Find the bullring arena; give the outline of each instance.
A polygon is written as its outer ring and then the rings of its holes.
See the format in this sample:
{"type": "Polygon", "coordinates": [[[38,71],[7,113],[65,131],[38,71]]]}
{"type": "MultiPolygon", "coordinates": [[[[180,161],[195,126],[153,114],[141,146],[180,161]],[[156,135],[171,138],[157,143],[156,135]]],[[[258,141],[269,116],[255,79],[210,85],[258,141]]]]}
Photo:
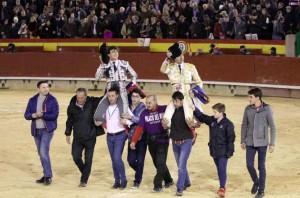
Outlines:
{"type": "MultiPolygon", "coordinates": [[[[71,152],[71,146],[67,144],[64,133],[67,116],[66,111],[68,104],[76,89],[81,86],[89,89],[89,95],[98,96],[103,94],[104,82],[94,82],[93,76],[98,64],[97,54],[92,52],[59,53],[55,54],[23,52],[30,58],[25,58],[24,54],[0,54],[1,83],[2,87],[0,91],[0,129],[1,133],[0,144],[0,197],[131,197],[175,197],[176,185],[158,194],[151,192],[153,186],[152,182],[155,171],[148,151],[146,155],[145,167],[142,184],[138,190],[130,189],[135,175],[126,162],[127,150],[127,143],[124,150],[123,157],[129,185],[125,190],[112,190],[113,176],[105,135],[98,137],[94,155],[92,171],[87,188],[78,188],[80,174],[72,159],[71,152]],[[51,85],[50,91],[58,100],[60,108],[58,127],[53,138],[50,149],[53,172],[53,183],[49,186],[39,185],[34,182],[41,176],[41,167],[33,138],[30,133],[30,123],[24,119],[24,112],[29,98],[36,94],[36,82],[41,79],[48,79],[51,85]],[[76,56],[81,56],[85,69],[76,73],[76,56]],[[65,63],[58,66],[52,65],[54,57],[65,63]],[[14,58],[16,62],[9,65],[5,62],[14,58]],[[75,69],[70,70],[72,63],[75,69]],[[28,66],[30,59],[32,65],[28,66]],[[68,56],[73,58],[63,59],[68,56]],[[43,68],[38,67],[44,64],[43,68]]],[[[266,197],[272,198],[277,197],[298,198],[300,194],[299,186],[300,182],[300,154],[299,147],[300,137],[298,133],[300,129],[299,120],[300,105],[299,92],[300,87],[299,77],[293,64],[285,64],[281,74],[274,75],[271,70],[278,69],[279,62],[274,63],[271,68],[261,66],[260,74],[256,74],[257,68],[253,73],[247,72],[249,62],[253,63],[258,60],[268,60],[271,64],[273,60],[260,56],[243,59],[239,56],[235,55],[237,57],[229,56],[221,60],[204,57],[197,61],[195,57],[187,57],[185,61],[195,64],[204,83],[204,89],[210,97],[211,103],[202,106],[206,114],[212,114],[211,106],[219,101],[225,104],[227,116],[234,122],[236,135],[235,152],[228,164],[227,197],[253,197],[250,192],[252,182],[246,168],[245,153],[240,147],[240,134],[241,124],[244,108],[248,103],[247,90],[253,86],[261,86],[266,96],[262,99],[272,107],[274,114],[277,133],[276,137],[275,152],[267,154],[266,165],[267,170],[266,197]],[[213,63],[225,63],[234,59],[240,68],[238,78],[232,70],[236,66],[231,64],[231,68],[219,68],[213,63]],[[212,71],[206,68],[207,64],[211,64],[212,71]],[[219,77],[215,77],[217,71],[221,71],[219,77]],[[239,78],[245,80],[240,82],[239,78]],[[242,73],[247,73],[246,77],[242,73]],[[278,83],[274,82],[273,77],[278,83]]],[[[216,191],[219,185],[215,166],[208,152],[208,127],[202,124],[201,129],[197,129],[198,137],[188,162],[188,170],[190,174],[192,186],[184,193],[183,197],[218,197],[216,191]]],[[[145,63],[148,67],[144,70],[137,67],[140,63],[136,57],[145,55],[140,53],[128,54],[121,52],[120,59],[128,60],[140,76],[139,86],[143,87],[145,92],[158,94],[159,104],[168,104],[171,91],[166,77],[159,74],[159,62],[163,61],[164,54],[154,55],[151,63],[145,63]],[[150,77],[154,72],[158,75],[156,80],[150,77]],[[154,66],[149,70],[149,64],[154,66]]],[[[167,163],[173,178],[177,181],[177,169],[172,149],[170,145],[167,163]]],[[[298,62],[299,67],[299,60],[291,60],[283,57],[281,61],[298,62]]]]}

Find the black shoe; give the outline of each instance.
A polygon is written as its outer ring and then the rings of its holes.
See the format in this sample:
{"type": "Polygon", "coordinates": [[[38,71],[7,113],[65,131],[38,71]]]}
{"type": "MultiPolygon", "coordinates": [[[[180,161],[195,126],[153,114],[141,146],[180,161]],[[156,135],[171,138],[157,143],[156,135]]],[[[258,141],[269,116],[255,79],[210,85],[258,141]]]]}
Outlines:
{"type": "Polygon", "coordinates": [[[44,175],[41,179],[37,180],[36,179],[36,183],[43,184],[45,181],[45,179],[44,175]]]}
{"type": "Polygon", "coordinates": [[[112,187],[110,188],[114,189],[117,189],[121,186],[120,183],[114,183],[112,187]]]}
{"type": "Polygon", "coordinates": [[[260,198],[264,197],[265,193],[264,195],[264,192],[258,192],[255,196],[255,198],[260,198]]]}
{"type": "Polygon", "coordinates": [[[44,184],[46,185],[50,185],[52,182],[52,178],[50,177],[45,177],[45,181],[44,184]]]}
{"type": "Polygon", "coordinates": [[[189,184],[184,184],[184,189],[182,190],[186,190],[188,187],[192,187],[191,186],[190,182],[189,184]]]}
{"type": "Polygon", "coordinates": [[[183,190],[177,189],[176,194],[178,196],[182,196],[183,194],[183,190]]]}
{"type": "Polygon", "coordinates": [[[134,189],[138,189],[140,185],[141,184],[136,183],[135,181],[133,185],[131,188],[134,189]]]}
{"type": "Polygon", "coordinates": [[[153,192],[158,192],[156,193],[161,192],[163,191],[163,188],[159,187],[154,187],[152,191],[153,192]]]}
{"type": "Polygon", "coordinates": [[[174,185],[174,182],[173,181],[165,183],[164,187],[167,188],[171,187],[170,186],[174,185]]]}
{"type": "Polygon", "coordinates": [[[256,194],[258,190],[259,184],[260,183],[254,183],[252,187],[251,192],[252,194],[256,194]]]}
{"type": "Polygon", "coordinates": [[[127,186],[127,180],[123,180],[125,181],[121,181],[121,183],[119,189],[122,190],[126,188],[127,186]]]}
{"type": "Polygon", "coordinates": [[[88,183],[84,182],[81,181],[79,185],[79,187],[86,187],[88,185],[86,184],[88,183]]]}

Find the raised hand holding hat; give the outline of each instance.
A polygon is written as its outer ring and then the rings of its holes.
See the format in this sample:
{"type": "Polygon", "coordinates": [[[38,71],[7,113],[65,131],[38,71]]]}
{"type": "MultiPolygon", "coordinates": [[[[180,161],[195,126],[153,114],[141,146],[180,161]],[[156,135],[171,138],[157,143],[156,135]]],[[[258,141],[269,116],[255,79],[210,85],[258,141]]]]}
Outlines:
{"type": "Polygon", "coordinates": [[[170,47],[168,49],[167,55],[169,58],[168,53],[169,53],[171,59],[175,60],[176,58],[182,55],[182,52],[180,48],[179,47],[179,43],[175,43],[170,47]]]}
{"type": "Polygon", "coordinates": [[[109,56],[107,54],[107,47],[106,43],[103,43],[100,47],[99,49],[100,57],[99,57],[101,62],[105,64],[108,64],[109,60],[109,56]]]}

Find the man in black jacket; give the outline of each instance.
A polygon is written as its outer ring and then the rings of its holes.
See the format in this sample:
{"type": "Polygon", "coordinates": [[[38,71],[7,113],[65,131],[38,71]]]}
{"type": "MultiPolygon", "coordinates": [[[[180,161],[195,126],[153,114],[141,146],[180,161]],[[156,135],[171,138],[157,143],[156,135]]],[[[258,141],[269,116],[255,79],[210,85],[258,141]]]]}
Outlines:
{"type": "Polygon", "coordinates": [[[99,122],[94,122],[93,116],[97,106],[101,98],[87,96],[87,92],[85,88],[78,88],[75,95],[71,100],[67,110],[67,114],[66,129],[65,134],[67,143],[70,144],[71,142],[71,133],[73,129],[72,157],[75,163],[78,167],[81,173],[82,173],[80,182],[79,187],[86,187],[88,179],[91,171],[94,149],[96,142],[96,136],[104,134],[104,130],[99,122]],[[83,150],[85,150],[84,154],[85,158],[84,163],[82,159],[82,154],[83,150]]]}

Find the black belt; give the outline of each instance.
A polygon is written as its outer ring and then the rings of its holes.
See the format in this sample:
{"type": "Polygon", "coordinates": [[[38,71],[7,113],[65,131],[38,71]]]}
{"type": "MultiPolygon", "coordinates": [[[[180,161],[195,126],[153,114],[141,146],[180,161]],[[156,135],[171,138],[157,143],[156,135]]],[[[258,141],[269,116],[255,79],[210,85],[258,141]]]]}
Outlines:
{"type": "Polygon", "coordinates": [[[115,136],[123,134],[125,131],[124,129],[123,131],[122,131],[115,133],[106,133],[111,136],[115,136]]]}

